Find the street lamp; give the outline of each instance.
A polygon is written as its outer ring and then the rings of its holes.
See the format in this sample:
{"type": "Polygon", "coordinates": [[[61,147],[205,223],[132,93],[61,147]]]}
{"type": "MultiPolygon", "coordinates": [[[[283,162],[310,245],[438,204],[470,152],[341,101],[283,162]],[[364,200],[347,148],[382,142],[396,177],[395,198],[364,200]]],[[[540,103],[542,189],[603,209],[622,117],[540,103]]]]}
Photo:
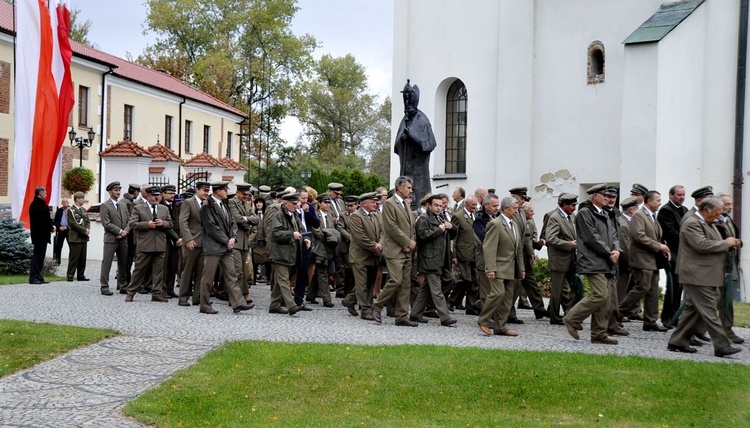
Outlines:
{"type": "Polygon", "coordinates": [[[82,167],[83,153],[83,149],[91,147],[94,141],[96,134],[91,127],[87,133],[88,139],[81,137],[76,138],[77,133],[72,126],[71,129],[68,133],[69,139],[72,147],[78,147],[79,151],[80,166],[82,167]]]}
{"type": "Polygon", "coordinates": [[[308,181],[311,177],[312,176],[312,172],[309,170],[302,170],[300,174],[301,177],[306,185],[307,185],[308,181]]]}

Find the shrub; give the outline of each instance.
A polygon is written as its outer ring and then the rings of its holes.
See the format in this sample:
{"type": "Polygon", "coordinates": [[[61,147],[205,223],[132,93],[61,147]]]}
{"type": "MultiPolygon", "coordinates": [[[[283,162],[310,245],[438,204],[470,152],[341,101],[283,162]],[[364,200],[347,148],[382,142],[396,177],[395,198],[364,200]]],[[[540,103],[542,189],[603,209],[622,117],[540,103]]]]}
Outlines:
{"type": "Polygon", "coordinates": [[[33,247],[28,241],[29,232],[23,228],[23,224],[9,217],[2,217],[0,220],[0,273],[5,274],[27,274],[30,270],[30,263],[33,253],[33,247]]]}
{"type": "Polygon", "coordinates": [[[541,295],[544,297],[551,297],[551,287],[550,274],[548,262],[548,259],[542,258],[537,258],[535,262],[533,267],[535,276],[540,290],[541,295]]]}
{"type": "Polygon", "coordinates": [[[66,172],[62,182],[62,186],[71,193],[80,192],[78,191],[86,193],[93,188],[95,181],[94,173],[90,169],[82,167],[76,167],[66,172]]]}

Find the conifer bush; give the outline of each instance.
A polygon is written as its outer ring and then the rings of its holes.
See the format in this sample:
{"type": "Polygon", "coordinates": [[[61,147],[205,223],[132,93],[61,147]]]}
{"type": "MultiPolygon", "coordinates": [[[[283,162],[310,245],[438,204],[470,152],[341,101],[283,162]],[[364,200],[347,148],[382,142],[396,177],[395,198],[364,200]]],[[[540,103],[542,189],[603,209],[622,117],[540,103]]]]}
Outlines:
{"type": "Polygon", "coordinates": [[[27,274],[30,270],[30,263],[33,253],[33,247],[28,240],[29,232],[23,228],[23,224],[9,217],[0,217],[0,274],[27,274]]]}

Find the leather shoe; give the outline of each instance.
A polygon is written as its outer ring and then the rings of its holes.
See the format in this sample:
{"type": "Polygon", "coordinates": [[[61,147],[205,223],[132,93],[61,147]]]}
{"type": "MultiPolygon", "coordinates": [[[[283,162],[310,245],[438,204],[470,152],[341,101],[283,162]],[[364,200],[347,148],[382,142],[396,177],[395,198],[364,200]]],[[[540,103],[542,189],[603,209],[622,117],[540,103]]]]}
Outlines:
{"type": "Polygon", "coordinates": [[[517,317],[515,318],[508,318],[506,322],[506,323],[513,324],[524,324],[524,321],[519,319],[517,317]]]}
{"type": "Polygon", "coordinates": [[[155,296],[152,296],[151,300],[157,302],[168,302],[168,299],[163,297],[164,296],[157,295],[153,295],[155,296]]]}
{"type": "Polygon", "coordinates": [[[564,325],[563,321],[559,320],[550,320],[550,324],[553,325],[564,325]]]}
{"type": "Polygon", "coordinates": [[[285,308],[277,307],[275,308],[273,308],[269,309],[269,313],[274,314],[287,314],[288,312],[285,308]]]}
{"type": "Polygon", "coordinates": [[[441,325],[444,326],[449,327],[457,323],[457,320],[453,319],[446,319],[448,320],[441,321],[441,325]]]}
{"type": "Polygon", "coordinates": [[[51,282],[49,281],[45,279],[44,278],[41,282],[41,284],[48,284],[51,282]]]}
{"type": "Polygon", "coordinates": [[[173,291],[175,290],[167,290],[167,296],[170,298],[176,298],[179,296],[173,291]]]}
{"type": "Polygon", "coordinates": [[[568,332],[574,339],[579,340],[579,336],[578,331],[575,327],[564,319],[563,318],[563,322],[568,332]]]}
{"type": "Polygon", "coordinates": [[[410,317],[409,319],[414,322],[423,323],[428,323],[428,321],[426,318],[422,317],[410,317]]]}
{"type": "Polygon", "coordinates": [[[662,320],[662,324],[665,328],[669,329],[673,329],[675,327],[671,325],[671,320],[662,320]]]}
{"type": "Polygon", "coordinates": [[[303,303],[303,304],[298,306],[300,306],[300,311],[313,311],[313,309],[307,306],[303,303]]]}
{"type": "Polygon", "coordinates": [[[735,353],[739,353],[742,349],[738,347],[735,347],[730,345],[730,346],[725,347],[717,349],[713,352],[716,357],[723,357],[735,354],[735,353]]]}
{"type": "Polygon", "coordinates": [[[704,334],[694,334],[695,337],[705,342],[710,342],[710,338],[704,334]]]}
{"type": "Polygon", "coordinates": [[[466,311],[466,315],[479,315],[479,311],[478,311],[475,309],[471,308],[467,308],[466,311]]]}
{"type": "Polygon", "coordinates": [[[652,324],[648,325],[644,324],[643,327],[643,331],[648,331],[665,332],[669,330],[665,327],[660,326],[657,324],[652,324]]]}
{"type": "Polygon", "coordinates": [[[496,335],[499,335],[511,337],[515,337],[519,335],[519,333],[514,331],[508,330],[502,330],[504,331],[495,332],[496,335]]]}
{"type": "Polygon", "coordinates": [[[208,308],[210,309],[201,309],[200,308],[199,313],[208,314],[217,314],[218,312],[218,311],[212,308],[208,308]]]}
{"type": "Polygon", "coordinates": [[[127,294],[127,290],[125,288],[121,288],[119,291],[119,294],[127,294]]]}
{"type": "Polygon", "coordinates": [[[381,312],[378,310],[374,310],[372,313],[373,320],[380,325],[382,322],[381,312]]]}
{"type": "Polygon", "coordinates": [[[608,332],[606,332],[610,335],[617,336],[629,336],[629,332],[627,330],[620,328],[613,330],[608,330],[608,332]]]}
{"type": "Polygon", "coordinates": [[[186,300],[182,300],[182,299],[178,301],[178,305],[181,306],[190,306],[190,303],[186,300]]]}
{"type": "Polygon", "coordinates": [[[406,319],[401,321],[396,321],[395,325],[397,326],[416,327],[418,326],[418,323],[410,321],[411,320],[406,319]]]}
{"type": "Polygon", "coordinates": [[[738,336],[735,335],[728,338],[734,343],[737,344],[741,344],[745,342],[746,341],[742,338],[738,336]]]}
{"type": "Polygon", "coordinates": [[[256,305],[252,304],[243,304],[233,308],[233,312],[236,313],[240,313],[238,312],[249,310],[251,309],[256,305]]]}
{"type": "Polygon", "coordinates": [[[535,316],[537,320],[545,318],[549,318],[549,312],[546,310],[542,310],[544,311],[535,311],[535,316]]]}
{"type": "Polygon", "coordinates": [[[105,296],[109,296],[113,295],[113,292],[107,288],[108,289],[103,289],[101,290],[101,294],[105,296]]]}
{"type": "Polygon", "coordinates": [[[436,310],[428,310],[423,313],[423,316],[429,318],[439,318],[439,316],[436,310]]]}
{"type": "Polygon", "coordinates": [[[533,310],[533,307],[528,305],[519,303],[517,307],[518,310],[533,310]]]}
{"type": "Polygon", "coordinates": [[[486,336],[490,336],[492,335],[492,331],[488,326],[480,325],[479,325],[480,331],[486,336]]]}
{"type": "Polygon", "coordinates": [[[312,300],[307,300],[308,303],[313,304],[318,304],[320,303],[316,300],[314,299],[312,300]]]}
{"type": "Polygon", "coordinates": [[[304,309],[303,308],[303,307],[299,305],[294,305],[288,309],[288,313],[290,316],[295,314],[304,309]]]}
{"type": "Polygon", "coordinates": [[[125,302],[133,302],[134,294],[132,294],[128,293],[125,299],[125,302]]]}
{"type": "Polygon", "coordinates": [[[692,338],[691,338],[689,342],[690,345],[692,346],[696,346],[698,347],[703,346],[703,342],[700,341],[696,339],[692,338]]]}
{"type": "Polygon", "coordinates": [[[372,313],[367,312],[363,312],[361,316],[361,319],[366,320],[374,320],[372,313]]]}
{"type": "Polygon", "coordinates": [[[333,308],[334,306],[334,304],[330,301],[328,301],[323,303],[323,306],[327,308],[333,308]]]}
{"type": "Polygon", "coordinates": [[[29,284],[35,285],[39,285],[43,283],[42,282],[37,280],[33,280],[29,281],[29,284]]]}
{"type": "Polygon", "coordinates": [[[616,345],[619,343],[616,339],[605,336],[606,337],[598,338],[593,338],[591,339],[591,343],[600,344],[612,345],[616,345]]]}
{"type": "Polygon", "coordinates": [[[467,308],[461,304],[457,304],[456,306],[455,304],[455,309],[460,310],[464,310],[467,308]]]}
{"type": "Polygon", "coordinates": [[[90,281],[90,279],[86,277],[79,277],[78,276],[77,281],[90,281]]]}
{"type": "Polygon", "coordinates": [[[696,353],[697,349],[692,347],[686,346],[681,346],[670,344],[668,344],[668,350],[673,352],[692,353],[696,353]]]}
{"type": "Polygon", "coordinates": [[[347,302],[346,300],[342,300],[342,305],[346,307],[350,315],[354,316],[358,316],[359,315],[355,307],[355,303],[353,302],[347,302]]]}
{"type": "MultiPolygon", "coordinates": [[[[68,282],[72,282],[75,280],[71,277],[68,277],[67,280],[68,282]]],[[[42,283],[38,281],[38,282],[35,283],[42,283]]]]}

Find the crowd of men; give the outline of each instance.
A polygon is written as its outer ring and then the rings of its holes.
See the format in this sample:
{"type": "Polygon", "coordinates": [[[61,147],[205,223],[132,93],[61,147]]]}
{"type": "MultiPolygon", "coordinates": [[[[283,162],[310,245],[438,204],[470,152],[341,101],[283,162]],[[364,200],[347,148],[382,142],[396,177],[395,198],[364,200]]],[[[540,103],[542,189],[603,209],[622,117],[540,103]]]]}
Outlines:
{"type": "MultiPolygon", "coordinates": [[[[538,320],[548,318],[551,325],[561,325],[577,340],[584,320],[591,315],[591,343],[618,345],[617,336],[629,336],[625,324],[640,320],[644,331],[664,332],[675,329],[667,344],[670,351],[692,353],[705,342],[712,341],[716,357],[738,353],[743,340],[733,332],[732,290],[738,279],[739,228],[731,219],[732,198],[725,194],[714,195],[710,185],[693,191],[694,208],[684,207],[685,187],[673,186],[664,205],[660,193],[635,183],[629,195],[616,206],[619,189],[602,183],[587,189],[588,199],[578,204],[578,194],[564,193],[558,196],[558,207],[544,215],[542,229],[538,233],[527,187],[514,187],[503,197],[482,186],[469,196],[460,186],[451,194],[427,194],[412,211],[412,178],[399,176],[392,191],[381,188],[361,195],[343,197],[343,184],[329,183],[327,193],[319,195],[311,188],[258,189],[257,199],[251,184],[237,183],[235,195],[228,195],[228,182],[201,183],[179,196],[174,186],[130,185],[125,196],[117,180],[105,186],[110,197],[99,206],[104,233],[100,285],[102,295],[114,295],[108,282],[113,261],[117,256],[117,289],[131,303],[137,293],[150,293],[153,301],[166,302],[173,296],[180,306],[198,305],[200,313],[216,314],[210,296],[227,300],[235,313],[254,308],[249,288],[261,279],[271,285],[270,313],[295,315],[321,300],[324,307],[333,307],[332,292],[352,315],[382,324],[384,307],[398,326],[415,327],[432,317],[448,328],[457,322],[451,315],[459,310],[478,317],[478,327],[484,335],[518,336],[508,324],[524,324],[516,315],[516,309],[531,309],[538,320]],[[551,298],[546,308],[534,272],[535,252],[547,246],[551,298]],[[659,315],[659,280],[662,269],[667,283],[663,308],[659,315]]],[[[82,206],[84,195],[76,193],[69,208],[65,200],[52,225],[48,214],[44,224],[36,199],[30,208],[32,231],[57,229],[57,241],[66,235],[70,249],[67,280],[89,281],[84,275],[90,224],[82,206]]],[[[30,283],[45,282],[39,272],[36,248],[30,283]]],[[[43,200],[47,193],[40,187],[36,195],[43,200]]],[[[56,242],[55,259],[59,264],[60,254],[56,242]]]]}

